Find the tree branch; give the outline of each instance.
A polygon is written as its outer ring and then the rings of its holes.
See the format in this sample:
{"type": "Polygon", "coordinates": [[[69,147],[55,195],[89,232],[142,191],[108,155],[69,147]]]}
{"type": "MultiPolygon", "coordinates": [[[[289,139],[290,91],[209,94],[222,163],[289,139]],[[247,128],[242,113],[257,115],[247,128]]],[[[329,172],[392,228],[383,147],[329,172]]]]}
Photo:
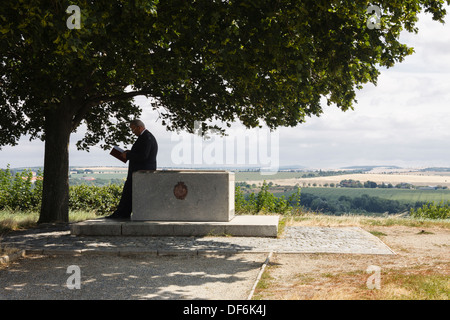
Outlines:
{"type": "Polygon", "coordinates": [[[140,91],[135,91],[123,93],[117,95],[109,96],[104,96],[96,97],[92,99],[88,99],[87,102],[90,103],[94,103],[94,105],[100,104],[105,102],[121,100],[133,98],[134,96],[143,95],[147,95],[151,93],[150,90],[138,90],[140,91]]]}
{"type": "Polygon", "coordinates": [[[83,105],[74,117],[72,121],[72,131],[76,129],[89,111],[93,107],[99,104],[111,101],[124,100],[132,98],[139,95],[145,95],[150,94],[150,90],[141,90],[137,91],[134,91],[120,94],[111,96],[98,96],[91,98],[87,99],[83,105]]]}

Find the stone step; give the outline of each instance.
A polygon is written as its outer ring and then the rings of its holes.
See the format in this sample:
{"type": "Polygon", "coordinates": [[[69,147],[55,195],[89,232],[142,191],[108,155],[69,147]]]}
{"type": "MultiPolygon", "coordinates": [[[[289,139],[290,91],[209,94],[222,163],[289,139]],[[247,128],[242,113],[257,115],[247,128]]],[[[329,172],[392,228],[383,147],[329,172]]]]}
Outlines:
{"type": "Polygon", "coordinates": [[[277,237],[279,216],[247,215],[238,215],[228,222],[197,222],[175,221],[126,221],[102,219],[89,220],[77,223],[71,224],[70,229],[72,235],[83,236],[204,236],[208,235],[215,236],[220,235],[244,237],[277,237]]]}

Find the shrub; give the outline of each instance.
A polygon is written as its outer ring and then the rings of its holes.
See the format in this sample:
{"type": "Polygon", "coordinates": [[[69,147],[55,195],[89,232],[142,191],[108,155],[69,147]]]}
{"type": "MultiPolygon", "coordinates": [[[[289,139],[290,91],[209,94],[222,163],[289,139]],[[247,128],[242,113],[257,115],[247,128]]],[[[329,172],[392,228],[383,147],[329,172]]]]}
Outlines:
{"type": "Polygon", "coordinates": [[[69,189],[69,210],[91,210],[95,211],[97,215],[101,215],[111,213],[115,210],[120,200],[123,186],[114,184],[104,186],[82,185],[71,186],[69,189]]]}
{"type": "Polygon", "coordinates": [[[235,188],[235,211],[238,213],[242,213],[253,214],[274,212],[282,214],[290,212],[299,212],[300,204],[300,188],[297,187],[296,191],[287,199],[283,196],[279,198],[269,191],[269,185],[264,181],[258,194],[250,193],[247,198],[244,195],[239,184],[235,188]]]}
{"type": "MultiPolygon", "coordinates": [[[[32,182],[33,174],[31,170],[26,170],[12,174],[9,165],[6,170],[0,170],[0,210],[4,209],[8,209],[20,211],[39,211],[41,206],[43,177],[42,172],[38,171],[36,175],[36,179],[34,183],[32,182]]],[[[111,213],[117,207],[121,194],[123,186],[115,184],[101,186],[85,185],[69,186],[69,209],[74,210],[95,211],[98,215],[111,213]]]]}
{"type": "Polygon", "coordinates": [[[410,210],[410,215],[415,218],[441,219],[446,219],[450,218],[450,207],[448,202],[444,203],[442,200],[439,204],[435,204],[434,202],[424,204],[421,208],[413,209],[410,210]]]}
{"type": "Polygon", "coordinates": [[[20,172],[16,172],[13,176],[8,164],[7,170],[0,170],[0,210],[7,208],[24,211],[35,210],[40,207],[42,190],[42,173],[38,172],[36,176],[36,183],[32,184],[33,174],[31,170],[25,170],[20,172]]]}

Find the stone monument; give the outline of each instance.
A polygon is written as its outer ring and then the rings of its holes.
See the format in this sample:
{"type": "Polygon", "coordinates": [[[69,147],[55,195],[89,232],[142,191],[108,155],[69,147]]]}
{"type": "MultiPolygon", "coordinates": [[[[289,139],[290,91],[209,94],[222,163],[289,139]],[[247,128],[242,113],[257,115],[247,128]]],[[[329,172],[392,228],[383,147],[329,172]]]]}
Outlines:
{"type": "Polygon", "coordinates": [[[133,212],[130,221],[124,221],[104,219],[90,220],[72,224],[70,228],[73,235],[95,236],[99,235],[118,236],[194,236],[217,235],[265,237],[277,237],[279,216],[269,215],[235,215],[235,176],[233,172],[216,170],[156,170],[154,171],[140,171],[133,173],[133,197],[132,201],[133,212]]]}

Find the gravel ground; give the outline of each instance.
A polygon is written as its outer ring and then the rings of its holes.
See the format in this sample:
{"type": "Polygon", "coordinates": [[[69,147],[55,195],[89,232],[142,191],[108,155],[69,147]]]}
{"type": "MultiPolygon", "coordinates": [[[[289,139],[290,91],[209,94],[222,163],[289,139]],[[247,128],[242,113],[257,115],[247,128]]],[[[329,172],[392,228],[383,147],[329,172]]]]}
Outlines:
{"type": "Polygon", "coordinates": [[[282,236],[278,238],[232,237],[78,237],[70,235],[67,227],[51,226],[47,228],[32,229],[12,233],[0,240],[0,246],[26,250],[28,256],[0,267],[0,299],[180,299],[197,299],[236,300],[247,299],[261,268],[269,253],[326,253],[392,255],[393,251],[376,237],[358,227],[321,227],[299,226],[286,227],[282,236]],[[76,275],[73,271],[68,273],[68,266],[76,266],[80,272],[80,289],[69,289],[67,285],[76,275]]]}
{"type": "Polygon", "coordinates": [[[112,299],[116,300],[165,299],[193,300],[197,299],[236,300],[247,299],[263,263],[266,258],[266,254],[205,255],[199,256],[183,255],[175,256],[139,255],[116,256],[108,255],[65,255],[51,256],[35,255],[10,263],[8,267],[3,267],[0,271],[0,299],[15,300],[30,299],[61,300],[73,300],[112,299]],[[69,289],[76,284],[76,272],[68,270],[68,266],[79,266],[80,289],[69,289]]]}

